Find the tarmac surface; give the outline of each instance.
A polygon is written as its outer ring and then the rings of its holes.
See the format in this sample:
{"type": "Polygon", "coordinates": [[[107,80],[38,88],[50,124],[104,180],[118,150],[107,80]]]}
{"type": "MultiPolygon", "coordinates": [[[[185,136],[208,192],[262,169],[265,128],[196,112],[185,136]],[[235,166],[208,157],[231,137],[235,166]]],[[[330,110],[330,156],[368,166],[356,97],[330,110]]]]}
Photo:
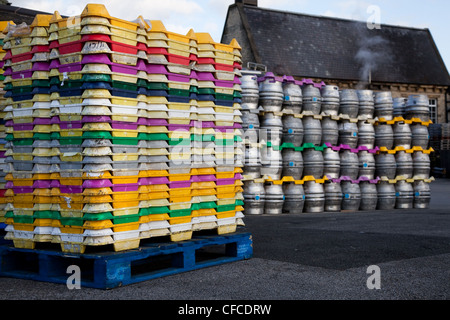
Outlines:
{"type": "Polygon", "coordinates": [[[306,214],[267,216],[247,216],[243,219],[246,225],[240,230],[252,233],[254,253],[251,259],[224,264],[138,283],[109,290],[84,288],[69,290],[66,285],[9,278],[0,278],[0,301],[14,300],[180,300],[184,303],[190,300],[385,300],[450,300],[450,179],[438,179],[431,184],[432,194],[430,209],[306,214]],[[372,272],[368,272],[368,266],[379,266],[379,289],[368,289],[367,282],[373,283],[372,272]]]}

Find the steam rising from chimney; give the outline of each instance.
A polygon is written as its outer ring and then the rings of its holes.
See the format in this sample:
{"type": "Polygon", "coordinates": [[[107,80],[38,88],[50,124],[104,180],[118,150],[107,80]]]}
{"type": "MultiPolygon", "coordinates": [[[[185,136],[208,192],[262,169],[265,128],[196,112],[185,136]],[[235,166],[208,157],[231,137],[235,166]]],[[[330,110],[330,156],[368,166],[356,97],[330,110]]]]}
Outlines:
{"type": "Polygon", "coordinates": [[[377,30],[370,30],[365,28],[365,24],[358,24],[357,29],[359,31],[358,50],[355,56],[355,61],[360,65],[359,74],[359,82],[356,89],[365,89],[371,82],[373,73],[383,66],[383,62],[388,62],[391,58],[389,47],[389,42],[380,35],[375,34],[380,32],[377,30]]]}

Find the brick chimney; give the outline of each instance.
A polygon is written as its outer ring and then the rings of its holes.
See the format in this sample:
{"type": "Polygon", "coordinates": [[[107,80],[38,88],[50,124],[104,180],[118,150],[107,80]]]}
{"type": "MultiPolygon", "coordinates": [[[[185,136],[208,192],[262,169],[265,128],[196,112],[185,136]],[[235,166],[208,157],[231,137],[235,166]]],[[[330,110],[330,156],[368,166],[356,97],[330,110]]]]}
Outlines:
{"type": "Polygon", "coordinates": [[[238,4],[240,3],[241,4],[252,6],[256,6],[257,8],[258,4],[258,0],[235,0],[235,3],[238,4]]]}

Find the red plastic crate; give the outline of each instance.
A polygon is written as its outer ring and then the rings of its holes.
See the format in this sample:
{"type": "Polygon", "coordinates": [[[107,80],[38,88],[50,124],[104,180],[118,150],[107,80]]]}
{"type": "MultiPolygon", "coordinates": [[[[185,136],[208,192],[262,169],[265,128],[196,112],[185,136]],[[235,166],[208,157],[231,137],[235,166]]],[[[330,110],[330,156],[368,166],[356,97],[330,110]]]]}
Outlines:
{"type": "Polygon", "coordinates": [[[168,52],[166,48],[150,47],[147,49],[147,53],[150,54],[159,54],[168,55],[168,52]]]}
{"type": "Polygon", "coordinates": [[[223,71],[227,71],[231,72],[234,71],[234,66],[230,65],[223,64],[217,63],[215,63],[215,69],[218,70],[223,71]]]}
{"type": "Polygon", "coordinates": [[[185,57],[177,55],[171,54],[167,54],[167,58],[168,62],[183,65],[189,65],[191,61],[189,57],[185,57]]]}
{"type": "Polygon", "coordinates": [[[138,50],[143,51],[147,51],[148,48],[146,44],[141,42],[138,42],[136,47],[137,47],[138,50]]]}
{"type": "Polygon", "coordinates": [[[198,63],[201,64],[215,64],[215,60],[212,58],[202,58],[198,57],[197,60],[198,63]]]}
{"type": "Polygon", "coordinates": [[[59,45],[59,52],[61,55],[66,54],[81,52],[83,47],[84,43],[80,41],[76,41],[74,42],[67,43],[65,44],[59,45]]]}
{"type": "Polygon", "coordinates": [[[11,56],[10,58],[12,62],[12,63],[16,63],[24,61],[31,60],[33,58],[33,54],[31,52],[27,52],[22,54],[11,56]]]}
{"type": "Polygon", "coordinates": [[[111,47],[111,50],[117,52],[121,53],[125,53],[129,54],[136,55],[138,51],[138,49],[136,46],[132,46],[116,42],[111,41],[110,43],[111,47]]]}
{"type": "Polygon", "coordinates": [[[49,45],[36,45],[35,47],[34,45],[31,52],[33,53],[44,52],[49,52],[50,50],[50,49],[49,45]]]}

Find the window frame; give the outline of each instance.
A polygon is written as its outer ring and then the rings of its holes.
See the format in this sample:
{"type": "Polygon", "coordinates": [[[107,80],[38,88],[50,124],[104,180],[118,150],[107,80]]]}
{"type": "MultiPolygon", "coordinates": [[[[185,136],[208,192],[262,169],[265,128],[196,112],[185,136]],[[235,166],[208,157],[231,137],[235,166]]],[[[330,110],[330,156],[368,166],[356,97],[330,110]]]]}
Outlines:
{"type": "Polygon", "coordinates": [[[434,123],[438,123],[438,112],[437,114],[438,108],[438,99],[436,98],[429,98],[429,104],[430,120],[434,123]]]}

